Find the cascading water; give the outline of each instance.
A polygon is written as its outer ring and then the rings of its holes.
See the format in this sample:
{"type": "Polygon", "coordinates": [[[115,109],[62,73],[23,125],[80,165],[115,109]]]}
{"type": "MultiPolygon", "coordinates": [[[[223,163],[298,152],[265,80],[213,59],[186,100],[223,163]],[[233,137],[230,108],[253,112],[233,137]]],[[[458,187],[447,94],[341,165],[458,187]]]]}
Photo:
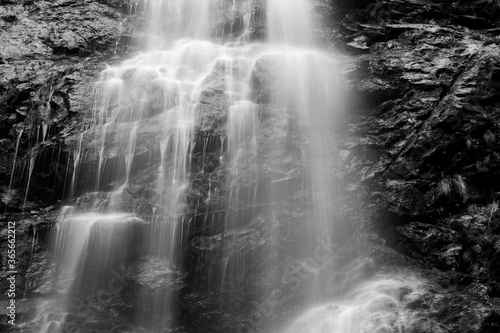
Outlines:
{"type": "MultiPolygon", "coordinates": [[[[267,0],[267,12],[269,42],[265,44],[242,42],[251,36],[250,26],[263,16],[259,1],[161,0],[148,0],[144,5],[151,14],[150,31],[143,46],[146,52],[102,72],[94,90],[91,127],[75,137],[73,155],[65,175],[70,181],[70,196],[76,200],[74,207],[63,208],[54,235],[55,288],[61,292],[53,300],[43,301],[35,317],[39,332],[62,332],[67,325],[84,325],[80,319],[69,320],[67,314],[74,312],[84,295],[96,295],[103,307],[110,306],[115,298],[133,297],[133,304],[123,312],[128,324],[145,332],[167,332],[175,326],[179,285],[184,275],[187,247],[196,248],[199,257],[192,283],[199,284],[209,299],[203,306],[209,314],[234,309],[249,317],[261,312],[259,321],[245,321],[234,331],[277,330],[276,312],[285,311],[287,320],[307,307],[315,307],[288,327],[288,332],[377,332],[385,325],[399,325],[405,316],[393,320],[385,309],[399,306],[389,286],[398,286],[397,280],[381,277],[356,289],[345,301],[318,307],[331,299],[332,278],[335,269],[333,248],[346,240],[343,227],[335,216],[335,203],[340,197],[340,185],[332,174],[340,168],[336,148],[345,106],[337,59],[315,48],[307,0],[267,0]],[[217,6],[228,6],[230,24],[218,24],[217,6]],[[194,183],[204,181],[208,190],[193,203],[194,183]],[[204,40],[208,36],[232,41],[225,44],[204,40]],[[372,316],[384,317],[380,325],[370,326],[372,316]],[[251,308],[240,305],[242,299],[250,300],[251,308]],[[120,289],[113,287],[117,280],[122,281],[120,289]],[[194,180],[192,174],[197,167],[200,172],[194,180]],[[270,294],[273,301],[263,304],[270,294]],[[251,278],[252,288],[245,287],[251,278]],[[68,175],[71,163],[73,174],[68,175]]],[[[207,318],[205,322],[216,321],[223,325],[227,317],[207,318]]]]}
{"type": "Polygon", "coordinates": [[[413,299],[417,299],[425,293],[425,283],[420,279],[413,276],[404,275],[398,276],[385,276],[381,275],[359,285],[343,299],[336,302],[315,307],[294,321],[286,331],[286,333],[297,333],[301,332],[316,333],[355,333],[362,332],[385,333],[392,332],[396,333],[425,331],[434,332],[440,332],[439,327],[426,317],[408,309],[403,305],[413,299]]]}
{"type": "Polygon", "coordinates": [[[304,1],[268,0],[267,9],[269,36],[269,40],[272,44],[285,45],[293,45],[305,47],[314,45],[311,20],[309,14],[308,2],[304,1]]]}

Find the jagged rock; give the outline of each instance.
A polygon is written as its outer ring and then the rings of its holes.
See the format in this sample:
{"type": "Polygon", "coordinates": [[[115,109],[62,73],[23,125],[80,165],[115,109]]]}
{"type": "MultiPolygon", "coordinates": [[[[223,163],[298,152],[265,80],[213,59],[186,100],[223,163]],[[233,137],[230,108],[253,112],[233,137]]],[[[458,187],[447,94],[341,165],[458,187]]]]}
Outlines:
{"type": "Polygon", "coordinates": [[[462,250],[462,246],[460,241],[459,234],[453,230],[443,227],[415,222],[398,228],[398,232],[402,234],[406,242],[410,242],[419,253],[425,256],[425,258],[434,261],[437,266],[443,269],[458,269],[460,259],[459,255],[462,250]]]}
{"type": "Polygon", "coordinates": [[[179,272],[173,271],[171,265],[162,258],[147,257],[145,258],[141,258],[136,261],[131,263],[129,268],[126,268],[126,278],[131,281],[133,281],[143,288],[147,288],[149,293],[159,293],[166,290],[170,287],[177,286],[176,288],[182,288],[182,279],[179,272]]]}
{"type": "Polygon", "coordinates": [[[76,54],[87,55],[97,51],[101,52],[107,48],[113,47],[115,41],[118,15],[106,6],[95,3],[85,3],[81,9],[83,2],[78,0],[61,0],[53,3],[44,1],[25,6],[19,5],[0,8],[0,16],[14,18],[3,22],[8,24],[8,29],[0,35],[0,39],[5,47],[1,51],[1,57],[6,60],[17,60],[22,57],[45,56],[52,54],[76,54]]]}
{"type": "MultiPolygon", "coordinates": [[[[26,174],[21,180],[17,171],[30,163],[30,157],[36,154],[34,172],[31,178],[32,182],[28,200],[30,205],[36,205],[39,198],[47,203],[57,197],[61,198],[64,180],[60,176],[60,166],[67,163],[67,153],[63,147],[65,134],[75,124],[71,118],[89,108],[90,104],[88,98],[93,88],[87,83],[93,80],[99,69],[96,58],[111,54],[115,46],[121,14],[114,9],[98,3],[78,0],[61,0],[53,2],[46,1],[6,3],[0,6],[1,25],[0,40],[3,46],[0,52],[0,90],[2,94],[0,101],[0,117],[2,121],[2,137],[10,140],[10,144],[6,142],[5,151],[10,157],[9,163],[2,163],[0,177],[7,180],[7,186],[12,175],[12,190],[19,192],[23,198],[28,187],[21,188],[20,184],[28,182],[26,174]],[[17,133],[23,129],[16,160],[17,164],[12,171],[17,133]],[[39,196],[41,185],[51,183],[55,185],[50,191],[51,195],[39,196]],[[52,156],[52,160],[45,160],[48,155],[52,156]],[[55,149],[63,152],[54,154],[55,149]],[[94,57],[85,59],[83,55],[94,57]]],[[[16,208],[13,202],[4,202],[2,207],[16,208]]]]}
{"type": "Polygon", "coordinates": [[[356,83],[350,85],[355,92],[363,97],[365,105],[371,105],[372,109],[369,114],[361,115],[350,126],[352,138],[345,141],[343,146],[354,153],[346,159],[351,170],[357,170],[355,178],[360,179],[374,191],[382,183],[381,192],[375,191],[377,197],[380,193],[389,209],[400,214],[435,216],[442,213],[442,206],[447,200],[446,209],[453,211],[458,209],[471,193],[484,185],[477,183],[491,166],[476,166],[469,151],[484,156],[490,150],[485,146],[475,148],[474,142],[484,141],[485,130],[496,134],[491,128],[491,120],[497,117],[491,113],[488,99],[497,94],[488,69],[497,67],[498,47],[494,45],[485,45],[466,32],[457,32],[463,36],[454,45],[445,48],[434,46],[440,39],[449,37],[450,30],[428,25],[424,27],[410,27],[405,36],[401,36],[388,48],[354,59],[355,65],[348,66],[347,76],[356,83]],[[452,191],[445,194],[440,188],[442,181],[451,183],[452,191]],[[467,169],[468,179],[460,176],[458,170],[467,169]],[[479,109],[485,110],[485,117],[475,117],[479,109]],[[403,45],[402,40],[415,40],[416,44],[403,45]]]}
{"type": "Polygon", "coordinates": [[[252,72],[251,81],[253,90],[254,98],[258,103],[271,103],[271,93],[275,91],[276,84],[274,79],[276,74],[274,69],[273,71],[272,60],[272,56],[266,55],[261,57],[255,62],[255,66],[252,72]]]}

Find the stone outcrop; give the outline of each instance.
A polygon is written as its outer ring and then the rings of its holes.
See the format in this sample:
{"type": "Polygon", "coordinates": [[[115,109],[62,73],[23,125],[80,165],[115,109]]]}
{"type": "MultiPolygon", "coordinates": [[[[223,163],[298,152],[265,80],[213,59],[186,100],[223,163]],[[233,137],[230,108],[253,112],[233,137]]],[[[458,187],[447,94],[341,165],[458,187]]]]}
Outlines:
{"type": "Polygon", "coordinates": [[[420,2],[376,1],[361,8],[336,8],[346,14],[340,22],[328,31],[337,36],[336,47],[353,55],[344,67],[349,89],[358,97],[353,103],[355,112],[352,117],[341,149],[347,171],[343,176],[353,197],[364,193],[370,226],[385,239],[385,243],[431,267],[437,268],[450,277],[451,293],[444,298],[455,305],[447,309],[438,309],[440,321],[450,323],[449,331],[464,332],[470,329],[479,332],[489,332],[492,320],[499,313],[496,305],[498,278],[496,264],[500,258],[497,224],[500,218],[498,214],[498,116],[499,96],[498,73],[500,49],[497,33],[498,18],[493,14],[500,9],[496,2],[471,2],[456,4],[438,1],[427,3],[420,2]],[[470,298],[477,296],[479,282],[486,301],[479,304],[470,298]],[[454,320],[468,312],[465,308],[470,301],[472,311],[459,320],[454,320]],[[470,292],[453,292],[464,288],[470,292]]]}
{"type": "Polygon", "coordinates": [[[69,150],[64,138],[73,134],[80,125],[81,117],[90,107],[89,96],[96,73],[103,68],[103,62],[115,54],[120,35],[118,26],[125,16],[111,2],[107,5],[96,2],[71,0],[67,1],[18,1],[1,4],[0,11],[2,29],[0,36],[2,43],[0,72],[1,82],[0,116],[2,120],[2,164],[0,176],[2,180],[2,208],[19,209],[25,196],[27,206],[46,205],[61,199],[64,186],[64,170],[67,166],[69,150]],[[33,196],[25,195],[28,178],[21,170],[37,163],[32,176],[33,182],[30,191],[33,196]],[[15,155],[15,148],[19,134],[19,149],[15,155]]]}

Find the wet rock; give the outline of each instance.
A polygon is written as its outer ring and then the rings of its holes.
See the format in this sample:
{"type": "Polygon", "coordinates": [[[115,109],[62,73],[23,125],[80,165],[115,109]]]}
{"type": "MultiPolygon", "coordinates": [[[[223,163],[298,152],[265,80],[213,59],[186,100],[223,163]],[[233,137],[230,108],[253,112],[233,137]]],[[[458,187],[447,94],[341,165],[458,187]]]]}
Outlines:
{"type": "Polygon", "coordinates": [[[486,184],[480,182],[485,173],[492,172],[491,164],[483,165],[484,158],[493,152],[485,145],[479,145],[486,131],[490,131],[491,119],[497,119],[491,112],[487,96],[496,95],[495,88],[491,85],[487,68],[497,68],[493,62],[499,49],[495,46],[485,46],[466,31],[453,32],[448,29],[432,26],[417,27],[411,26],[389,48],[389,44],[367,56],[360,56],[347,65],[346,73],[352,90],[362,97],[361,108],[371,110],[369,114],[360,114],[348,129],[353,135],[342,143],[342,148],[351,151],[349,177],[362,180],[374,195],[376,202],[385,202],[387,209],[401,215],[437,217],[445,211],[451,212],[458,211],[468,197],[486,184]],[[433,46],[442,38],[449,38],[456,33],[462,36],[448,47],[433,46]],[[474,116],[480,109],[485,111],[485,117],[474,116]],[[469,175],[466,179],[458,170],[467,170],[469,175]],[[442,187],[450,184],[451,192],[442,187]],[[468,151],[473,151],[474,159],[468,151]],[[399,43],[404,40],[410,44],[399,43]],[[481,161],[478,165],[476,157],[481,161]]]}
{"type": "Polygon", "coordinates": [[[245,28],[244,16],[238,16],[224,23],[219,24],[211,33],[211,36],[215,38],[226,37],[224,36],[231,37],[238,36],[242,34],[245,28]]]}
{"type": "Polygon", "coordinates": [[[483,323],[479,332],[482,333],[491,333],[498,332],[500,329],[500,314],[498,310],[490,313],[486,318],[483,323]]]}
{"type": "Polygon", "coordinates": [[[423,294],[419,292],[413,292],[406,295],[404,296],[404,300],[406,303],[406,305],[409,309],[416,310],[422,309],[429,308],[429,305],[427,303],[423,294]]]}
{"type": "Polygon", "coordinates": [[[44,251],[40,251],[32,255],[31,262],[28,269],[26,273],[26,289],[29,290],[31,294],[40,295],[47,295],[53,292],[53,285],[55,273],[54,266],[50,257],[48,253],[44,251]]]}
{"type": "Polygon", "coordinates": [[[276,74],[272,63],[272,57],[268,56],[263,56],[256,61],[255,66],[252,72],[251,80],[252,86],[254,93],[254,99],[259,103],[271,103],[271,93],[275,92],[274,79],[276,74]]]}
{"type": "Polygon", "coordinates": [[[482,303],[487,304],[490,302],[489,291],[489,287],[479,282],[474,282],[465,288],[463,292],[469,294],[473,300],[474,299],[475,299],[482,302],[482,303]]]}
{"type": "Polygon", "coordinates": [[[29,219],[29,215],[5,214],[1,216],[0,241],[0,250],[2,251],[0,255],[0,263],[2,280],[0,282],[0,289],[6,296],[6,290],[10,288],[7,279],[6,281],[7,274],[10,270],[8,264],[8,259],[7,255],[9,234],[8,228],[15,230],[16,240],[16,269],[18,273],[16,276],[16,295],[22,295],[28,292],[27,286],[32,282],[33,275],[45,276],[47,267],[45,264],[48,237],[50,229],[50,219],[53,218],[52,214],[46,213],[43,217],[34,215],[29,219]]]}
{"type": "Polygon", "coordinates": [[[405,241],[410,242],[418,252],[430,258],[443,269],[457,269],[459,265],[459,255],[462,249],[460,242],[459,234],[453,230],[448,228],[416,222],[414,222],[398,228],[398,232],[404,237],[405,241]]]}
{"type": "Polygon", "coordinates": [[[1,51],[2,58],[6,59],[37,55],[62,54],[79,54],[83,55],[92,53],[96,51],[101,52],[113,46],[115,40],[118,15],[107,7],[96,3],[88,3],[82,8],[82,2],[77,0],[66,0],[53,3],[47,2],[38,2],[29,7],[21,6],[2,7],[4,17],[15,17],[8,29],[0,35],[0,39],[4,39],[6,47],[1,51]]]}
{"type": "MultiPolygon", "coordinates": [[[[64,141],[68,131],[73,131],[72,126],[76,124],[72,118],[88,109],[90,103],[88,99],[92,89],[88,82],[92,81],[99,69],[97,58],[113,53],[121,14],[110,7],[94,2],[88,2],[77,0],[63,0],[54,2],[43,1],[39,2],[8,3],[0,6],[1,28],[0,37],[3,47],[0,51],[0,89],[3,93],[0,99],[0,117],[2,121],[2,137],[7,139],[5,150],[11,160],[1,164],[1,177],[11,184],[12,193],[2,193],[3,197],[16,193],[24,199],[28,187],[19,185],[28,182],[27,175],[17,171],[28,166],[33,155],[38,155],[34,160],[35,165],[31,181],[27,204],[32,206],[48,204],[62,197],[64,179],[61,179],[61,166],[68,162],[64,141]],[[22,135],[17,153],[17,165],[13,164],[17,133],[21,130],[22,135]],[[55,185],[52,189],[41,190],[47,183],[55,185]],[[92,56],[85,60],[82,56],[92,56]]],[[[3,203],[9,210],[20,206],[15,200],[3,203]]]]}
{"type": "Polygon", "coordinates": [[[197,104],[195,108],[198,120],[197,123],[197,132],[202,133],[209,133],[212,135],[225,135],[226,130],[225,127],[227,119],[229,104],[228,96],[224,92],[223,90],[206,87],[201,93],[197,104]]]}
{"type": "Polygon", "coordinates": [[[2,330],[2,332],[7,332],[5,333],[14,332],[19,332],[23,331],[18,327],[10,324],[2,324],[4,323],[0,324],[0,330],[2,330]]]}
{"type": "Polygon", "coordinates": [[[126,268],[126,275],[127,279],[135,282],[143,288],[147,288],[151,292],[161,292],[174,285],[180,283],[177,280],[179,273],[172,270],[169,263],[163,258],[145,257],[147,258],[142,258],[130,264],[130,268],[126,268]]]}

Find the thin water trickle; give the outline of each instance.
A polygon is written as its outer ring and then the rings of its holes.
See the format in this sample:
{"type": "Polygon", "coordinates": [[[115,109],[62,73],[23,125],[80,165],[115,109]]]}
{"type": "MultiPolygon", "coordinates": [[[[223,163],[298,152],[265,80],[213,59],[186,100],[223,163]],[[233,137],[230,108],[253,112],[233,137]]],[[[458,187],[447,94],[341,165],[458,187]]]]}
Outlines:
{"type": "Polygon", "coordinates": [[[49,125],[44,121],[42,124],[42,142],[45,142],[47,136],[48,130],[49,125]]]}
{"type": "Polygon", "coordinates": [[[16,170],[16,166],[19,149],[19,147],[22,135],[24,131],[24,129],[22,128],[18,131],[17,135],[14,155],[12,167],[9,182],[8,193],[10,193],[10,191],[12,188],[12,184],[14,179],[14,175],[16,170]]]}
{"type": "Polygon", "coordinates": [[[33,149],[32,149],[29,154],[29,158],[28,173],[27,181],[24,199],[23,204],[23,211],[26,207],[26,205],[32,177],[33,172],[36,160],[38,153],[39,152],[33,149]]]}
{"type": "Polygon", "coordinates": [[[77,178],[80,164],[80,160],[82,151],[82,145],[84,136],[84,132],[82,132],[78,137],[77,142],[77,146],[74,152],[73,159],[73,171],[71,183],[70,188],[70,194],[72,198],[74,197],[77,189],[77,178]]]}
{"type": "Polygon", "coordinates": [[[102,131],[100,141],[100,146],[98,147],[99,155],[98,166],[96,176],[96,184],[95,188],[98,192],[101,184],[102,172],[104,160],[104,155],[106,136],[108,124],[104,124],[102,127],[102,131]]]}

